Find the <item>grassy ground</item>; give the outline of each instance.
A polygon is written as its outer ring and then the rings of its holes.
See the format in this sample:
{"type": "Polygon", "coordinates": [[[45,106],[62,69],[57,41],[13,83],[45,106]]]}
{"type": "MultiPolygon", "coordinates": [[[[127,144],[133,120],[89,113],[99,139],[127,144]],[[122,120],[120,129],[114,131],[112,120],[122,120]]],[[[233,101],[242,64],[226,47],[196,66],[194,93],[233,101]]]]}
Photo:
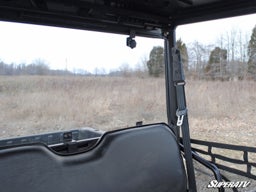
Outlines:
{"type": "Polygon", "coordinates": [[[188,81],[187,85],[187,89],[188,109],[189,107],[191,133],[193,138],[203,139],[209,141],[215,140],[220,142],[256,146],[255,133],[256,120],[255,116],[256,108],[256,82],[251,81],[223,82],[212,82],[188,81]]]}
{"type": "MultiPolygon", "coordinates": [[[[6,77],[0,77],[0,138],[12,137],[79,128],[88,126],[103,130],[108,130],[133,126],[138,121],[142,121],[145,123],[162,122],[166,122],[165,83],[164,79],[145,78],[97,77],[71,77],[37,76],[28,76],[6,77]]],[[[256,146],[256,142],[255,138],[256,134],[256,119],[255,115],[256,107],[256,82],[252,81],[221,82],[203,81],[193,81],[187,81],[186,87],[186,91],[189,114],[190,130],[192,138],[210,141],[250,146],[256,146]]],[[[217,152],[236,158],[241,159],[244,154],[222,150],[217,152]]],[[[250,155],[249,160],[255,162],[256,160],[256,155],[250,155]]]]}
{"type": "Polygon", "coordinates": [[[137,121],[143,121],[147,123],[166,121],[165,96],[164,79],[149,79],[110,77],[26,77],[0,77],[0,105],[2,109],[0,113],[0,118],[1,136],[8,137],[60,130],[64,130],[87,126],[105,130],[134,126],[137,121]]]}
{"type": "MultiPolygon", "coordinates": [[[[132,126],[138,121],[144,121],[144,123],[161,122],[166,122],[165,92],[164,79],[140,78],[102,77],[73,77],[31,76],[19,76],[17,77],[0,77],[0,132],[1,138],[6,137],[18,136],[60,130],[64,130],[87,126],[107,130],[132,126]]],[[[189,112],[189,119],[192,138],[229,143],[247,145],[256,145],[255,134],[256,119],[254,114],[256,110],[256,82],[251,81],[223,82],[199,81],[188,81],[186,86],[187,100],[189,112]]]]}

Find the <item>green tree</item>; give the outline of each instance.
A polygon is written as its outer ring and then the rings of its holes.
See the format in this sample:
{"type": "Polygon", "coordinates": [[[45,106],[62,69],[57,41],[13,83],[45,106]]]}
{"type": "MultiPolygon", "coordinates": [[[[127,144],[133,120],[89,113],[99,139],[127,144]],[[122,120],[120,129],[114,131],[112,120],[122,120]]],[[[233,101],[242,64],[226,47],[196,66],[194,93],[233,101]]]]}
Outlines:
{"type": "Polygon", "coordinates": [[[253,29],[250,41],[249,40],[248,50],[248,54],[249,58],[248,63],[248,73],[254,77],[255,79],[256,77],[256,25],[253,29]]]}
{"type": "Polygon", "coordinates": [[[149,75],[151,76],[158,77],[163,75],[164,73],[164,51],[163,47],[159,46],[154,46],[150,53],[149,60],[147,62],[147,66],[149,71],[149,75]]]}
{"type": "MultiPolygon", "coordinates": [[[[149,60],[147,61],[147,65],[149,73],[150,76],[159,77],[163,75],[165,70],[164,59],[164,48],[160,46],[155,46],[151,51],[149,56],[149,60]]],[[[181,57],[185,72],[189,71],[188,70],[188,55],[187,48],[185,42],[184,44],[180,38],[176,43],[177,48],[179,49],[181,53],[181,57]]]]}
{"type": "Polygon", "coordinates": [[[222,79],[226,78],[227,72],[226,68],[227,66],[227,51],[226,49],[222,49],[219,47],[215,47],[211,52],[209,58],[208,64],[205,69],[206,74],[210,76],[213,79],[222,79]]]}
{"type": "Polygon", "coordinates": [[[183,64],[184,70],[186,73],[188,70],[188,53],[187,48],[185,42],[184,44],[180,38],[178,41],[177,39],[176,45],[179,50],[180,50],[181,54],[181,59],[183,64]]]}

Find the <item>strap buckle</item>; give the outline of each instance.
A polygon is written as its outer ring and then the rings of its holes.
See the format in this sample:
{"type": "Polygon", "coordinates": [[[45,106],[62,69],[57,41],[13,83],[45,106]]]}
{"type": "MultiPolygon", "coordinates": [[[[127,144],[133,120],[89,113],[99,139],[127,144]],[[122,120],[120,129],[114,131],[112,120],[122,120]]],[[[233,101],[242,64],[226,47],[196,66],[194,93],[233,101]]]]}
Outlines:
{"type": "Polygon", "coordinates": [[[177,124],[175,125],[180,126],[183,124],[184,115],[180,116],[178,116],[177,123],[177,124]]]}
{"type": "Polygon", "coordinates": [[[183,123],[184,117],[187,113],[187,109],[181,110],[178,109],[176,112],[176,116],[178,117],[176,125],[179,126],[181,126],[183,123]]]}

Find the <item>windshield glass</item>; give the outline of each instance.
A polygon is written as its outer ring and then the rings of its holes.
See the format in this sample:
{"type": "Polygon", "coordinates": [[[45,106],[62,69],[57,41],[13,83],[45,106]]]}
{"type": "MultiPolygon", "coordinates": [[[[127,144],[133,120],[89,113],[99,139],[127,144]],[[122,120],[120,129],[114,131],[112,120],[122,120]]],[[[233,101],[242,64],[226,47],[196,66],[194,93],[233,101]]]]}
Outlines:
{"type": "Polygon", "coordinates": [[[110,130],[132,126],[141,121],[145,124],[160,122],[166,122],[166,108],[163,51],[163,40],[136,37],[137,46],[133,49],[126,46],[126,40],[128,36],[59,28],[14,23],[0,22],[0,40],[1,44],[0,51],[0,132],[0,138],[12,137],[80,128],[85,127],[90,127],[102,130],[110,130]],[[157,57],[163,58],[158,62],[153,59],[157,57]]]}
{"type": "Polygon", "coordinates": [[[177,28],[177,37],[183,44],[183,50],[186,50],[186,58],[185,62],[187,66],[186,74],[187,82],[187,96],[192,137],[208,141],[218,141],[226,143],[249,145],[256,145],[254,137],[255,135],[255,121],[254,114],[256,106],[256,69],[255,51],[256,39],[256,14],[244,16],[210,21],[181,26],[177,28]],[[237,137],[240,138],[238,143],[237,137]],[[197,134],[202,132],[205,134],[197,134]]]}
{"type": "MultiPolygon", "coordinates": [[[[255,139],[256,133],[255,127],[256,123],[255,113],[256,103],[256,14],[244,16],[199,23],[177,27],[177,36],[183,44],[183,51],[187,53],[185,62],[187,67],[185,72],[187,80],[186,89],[187,102],[188,106],[191,137],[197,141],[192,140],[192,147],[204,158],[216,164],[221,170],[221,174],[232,182],[237,181],[249,181],[250,185],[243,189],[237,189],[237,191],[252,191],[256,189],[255,177],[256,171],[254,165],[249,165],[256,162],[256,157],[255,150],[245,146],[256,147],[256,141],[255,139]]],[[[194,161],[197,184],[198,191],[209,191],[210,183],[213,179],[207,170],[198,163],[194,161]]]]}

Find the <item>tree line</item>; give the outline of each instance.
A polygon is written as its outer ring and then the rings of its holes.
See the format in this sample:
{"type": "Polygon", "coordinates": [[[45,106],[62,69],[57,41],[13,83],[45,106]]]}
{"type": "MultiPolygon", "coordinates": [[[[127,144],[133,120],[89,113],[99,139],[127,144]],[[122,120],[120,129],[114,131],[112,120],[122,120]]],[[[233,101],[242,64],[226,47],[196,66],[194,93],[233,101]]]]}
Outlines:
{"type": "MultiPolygon", "coordinates": [[[[176,46],[181,52],[181,56],[185,72],[187,77],[197,79],[225,80],[236,79],[241,79],[248,78],[256,80],[256,25],[252,31],[251,36],[249,37],[245,35],[240,31],[233,30],[228,33],[220,36],[218,41],[216,45],[205,45],[197,42],[187,45],[180,39],[176,42],[176,46]]],[[[153,48],[150,53],[149,59],[147,62],[148,72],[149,70],[149,75],[156,77],[162,76],[164,73],[164,51],[163,47],[158,46],[153,48]]]]}
{"type": "MultiPolygon", "coordinates": [[[[220,80],[241,79],[249,78],[256,80],[256,27],[255,25],[249,38],[240,31],[233,30],[225,34],[220,36],[216,45],[207,45],[197,42],[187,45],[180,39],[175,43],[177,47],[181,52],[181,57],[186,77],[196,79],[220,80]]],[[[113,70],[108,73],[106,73],[105,69],[101,69],[95,68],[94,72],[92,73],[82,69],[77,69],[72,72],[67,70],[54,70],[49,68],[45,61],[38,59],[29,65],[25,64],[7,64],[0,61],[0,75],[82,75],[89,76],[93,75],[100,76],[121,76],[128,77],[132,76],[143,77],[149,76],[160,77],[164,75],[165,66],[164,61],[164,48],[160,46],[157,46],[152,48],[148,58],[143,58],[134,69],[131,69],[128,64],[124,64],[119,67],[119,69],[113,70]]]]}
{"type": "Polygon", "coordinates": [[[11,63],[13,64],[7,64],[2,61],[0,61],[0,75],[69,75],[73,74],[69,71],[67,70],[56,70],[50,69],[50,68],[46,63],[46,62],[40,59],[38,59],[33,62],[33,63],[27,65],[23,63],[24,64],[18,64],[18,65],[11,63]]]}

